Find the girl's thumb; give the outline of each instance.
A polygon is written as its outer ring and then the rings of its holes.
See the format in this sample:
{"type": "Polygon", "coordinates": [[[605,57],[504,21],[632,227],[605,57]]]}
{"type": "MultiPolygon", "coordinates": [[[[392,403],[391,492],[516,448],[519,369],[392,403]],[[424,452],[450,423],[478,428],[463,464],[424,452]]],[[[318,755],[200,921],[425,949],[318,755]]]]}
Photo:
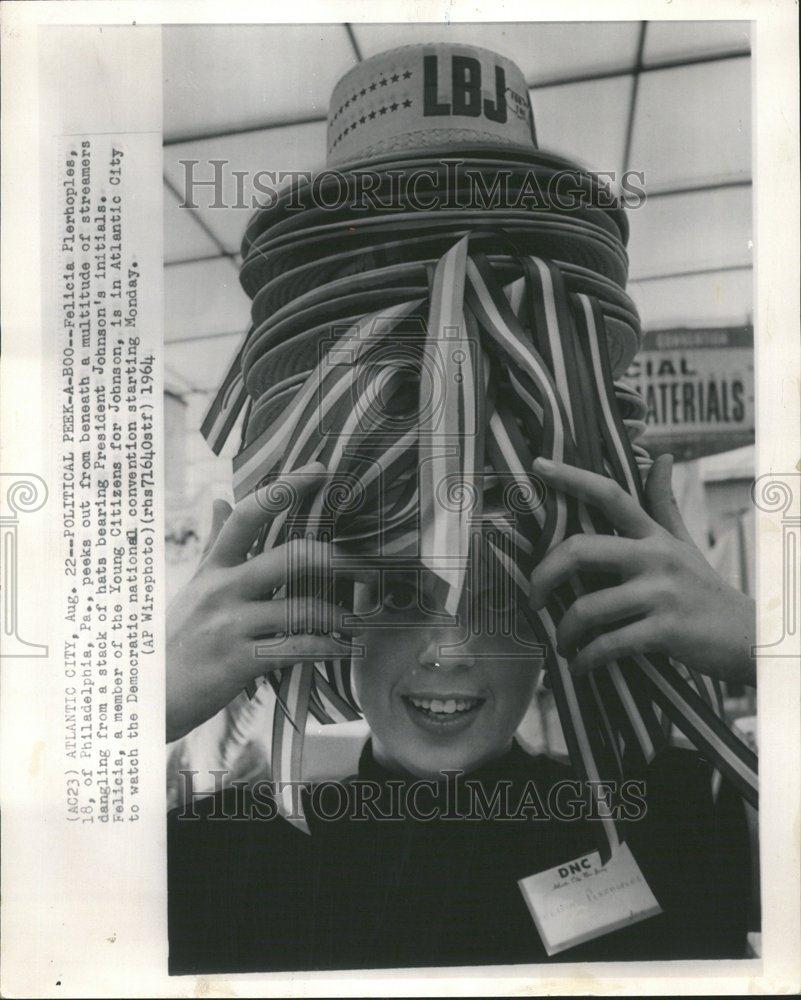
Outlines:
{"type": "Polygon", "coordinates": [[[208,538],[202,554],[202,559],[206,556],[213,546],[225,523],[232,512],[232,507],[225,501],[221,499],[216,499],[213,501],[212,516],[212,522],[208,538]]]}
{"type": "Polygon", "coordinates": [[[673,458],[671,454],[663,454],[656,459],[649,473],[645,488],[645,494],[649,513],[652,518],[675,537],[690,544],[694,544],[691,536],[684,522],[673,494],[671,480],[672,476],[673,458]]]}

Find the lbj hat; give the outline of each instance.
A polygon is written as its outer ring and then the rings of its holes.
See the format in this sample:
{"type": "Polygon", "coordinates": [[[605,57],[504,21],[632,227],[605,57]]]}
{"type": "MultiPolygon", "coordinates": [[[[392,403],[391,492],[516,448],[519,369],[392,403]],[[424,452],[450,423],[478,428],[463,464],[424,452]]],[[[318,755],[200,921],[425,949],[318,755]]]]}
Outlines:
{"type": "Polygon", "coordinates": [[[537,147],[533,113],[526,82],[519,68],[507,58],[482,48],[463,44],[444,43],[432,45],[410,45],[387,51],[359,63],[340,80],[333,92],[328,115],[327,164],[335,168],[381,158],[388,154],[425,154],[499,148],[531,154],[537,147]]]}
{"type": "Polygon", "coordinates": [[[498,277],[523,252],[556,261],[572,292],[591,292],[603,303],[605,340],[613,373],[621,375],[638,348],[641,334],[634,305],[625,293],[628,227],[622,208],[596,197],[602,186],[595,177],[565,159],[539,149],[528,87],[521,71],[510,59],[486,49],[459,43],[407,45],[381,53],[355,65],[336,83],[330,103],[327,132],[327,169],[254,214],[242,242],[241,285],[253,300],[252,327],[241,357],[243,380],[253,404],[245,438],[250,445],[282,411],[287,394],[275,392],[285,379],[310,370],[332,323],[354,322],[370,308],[389,308],[403,300],[426,295],[429,271],[455,241],[472,230],[472,247],[490,254],[498,277]],[[441,186],[468,196],[465,205],[438,201],[434,211],[411,210],[402,196],[389,208],[358,204],[359,178],[366,169],[378,185],[378,198],[391,195],[393,180],[412,180],[415,196],[438,194],[441,186]],[[489,192],[504,180],[507,204],[473,205],[471,190],[476,177],[489,192]],[[570,192],[581,192],[578,207],[564,202],[549,187],[563,172],[570,192]],[[515,200],[524,189],[541,192],[539,211],[515,200]],[[456,157],[465,170],[451,179],[448,164],[456,157]]]}

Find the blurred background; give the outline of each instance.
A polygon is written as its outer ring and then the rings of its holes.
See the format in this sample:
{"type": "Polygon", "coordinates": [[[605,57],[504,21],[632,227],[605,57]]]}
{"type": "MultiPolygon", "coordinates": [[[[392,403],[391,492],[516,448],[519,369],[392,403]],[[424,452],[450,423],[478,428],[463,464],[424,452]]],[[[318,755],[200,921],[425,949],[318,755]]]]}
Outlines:
{"type": "MultiPolygon", "coordinates": [[[[752,259],[751,47],[749,22],[627,22],[598,23],[174,26],[163,29],[166,338],[167,530],[170,592],[174,592],[194,569],[210,525],[212,498],[231,498],[231,449],[215,459],[198,432],[205,411],[249,322],[249,301],[238,283],[240,241],[252,209],[214,208],[212,188],[196,189],[197,210],[182,208],[186,159],[197,160],[196,178],[212,178],[211,160],[227,159],[226,202],[236,200],[231,170],[313,170],[324,166],[327,103],[336,80],[357,61],[392,47],[415,42],[458,41],[480,45],[509,56],[521,68],[529,84],[540,147],[562,154],[597,172],[642,171],[647,202],[630,213],[630,292],[640,311],[646,343],[627,375],[650,403],[645,443],[653,453],[668,450],[675,455],[674,489],[693,535],[712,563],[734,585],[753,594],[754,529],[749,490],[754,474],[754,421],[752,259]]],[[[268,750],[269,690],[250,703],[240,702],[172,749],[172,765],[229,766],[240,775],[264,771],[268,750]]],[[[317,728],[308,741],[307,768],[311,776],[351,767],[366,732],[362,723],[317,728]]],[[[559,755],[565,751],[548,691],[542,691],[524,726],[526,742],[559,755]]],[[[753,691],[730,689],[727,710],[746,739],[755,739],[753,691]]]]}

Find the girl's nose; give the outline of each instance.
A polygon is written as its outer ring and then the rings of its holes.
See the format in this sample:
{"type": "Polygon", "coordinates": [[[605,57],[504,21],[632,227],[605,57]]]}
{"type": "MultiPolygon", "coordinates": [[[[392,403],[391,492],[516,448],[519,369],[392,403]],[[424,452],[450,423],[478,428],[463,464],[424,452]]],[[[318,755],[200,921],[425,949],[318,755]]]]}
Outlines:
{"type": "Polygon", "coordinates": [[[475,658],[467,653],[466,649],[462,646],[457,646],[458,641],[462,636],[451,635],[448,630],[442,629],[436,634],[430,635],[428,642],[423,645],[418,656],[418,662],[422,668],[434,671],[450,672],[469,669],[475,666],[475,658]]]}

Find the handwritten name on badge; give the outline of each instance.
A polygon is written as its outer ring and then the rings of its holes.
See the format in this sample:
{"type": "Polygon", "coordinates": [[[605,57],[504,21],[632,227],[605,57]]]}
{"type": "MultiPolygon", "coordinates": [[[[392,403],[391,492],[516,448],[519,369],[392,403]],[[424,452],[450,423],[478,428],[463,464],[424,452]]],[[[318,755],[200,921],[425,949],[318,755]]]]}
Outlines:
{"type": "Polygon", "coordinates": [[[523,879],[518,884],[549,956],[582,943],[661,913],[661,909],[627,845],[622,844],[607,864],[602,866],[597,852],[573,860],[523,879]]]}

